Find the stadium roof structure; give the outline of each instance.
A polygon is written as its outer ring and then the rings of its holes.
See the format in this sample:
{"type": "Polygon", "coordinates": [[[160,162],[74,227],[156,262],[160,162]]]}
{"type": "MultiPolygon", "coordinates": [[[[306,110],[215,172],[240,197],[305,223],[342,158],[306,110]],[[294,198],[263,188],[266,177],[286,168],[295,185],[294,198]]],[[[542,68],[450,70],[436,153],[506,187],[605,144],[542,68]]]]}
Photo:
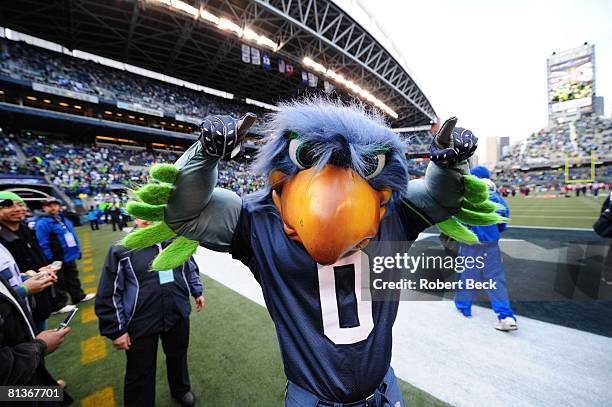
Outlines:
{"type": "Polygon", "coordinates": [[[426,125],[436,121],[436,113],[428,100],[402,63],[369,32],[338,5],[329,0],[21,0],[0,4],[0,25],[59,44],[70,50],[82,51],[230,93],[233,98],[240,100],[253,99],[272,104],[308,93],[309,87],[302,83],[301,69],[318,75],[320,89],[324,78],[344,95],[352,95],[385,111],[393,128],[426,125]],[[247,44],[268,52],[273,59],[281,58],[297,67],[294,75],[281,74],[274,63],[268,71],[254,64],[243,63],[241,59],[241,44],[247,44]]]}

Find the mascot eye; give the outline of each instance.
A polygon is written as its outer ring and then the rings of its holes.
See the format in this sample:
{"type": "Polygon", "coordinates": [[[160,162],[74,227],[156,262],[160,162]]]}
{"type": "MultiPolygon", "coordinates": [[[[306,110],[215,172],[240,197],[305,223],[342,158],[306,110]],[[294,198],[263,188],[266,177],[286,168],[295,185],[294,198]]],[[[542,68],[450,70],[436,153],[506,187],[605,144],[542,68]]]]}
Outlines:
{"type": "Polygon", "coordinates": [[[300,169],[304,169],[312,167],[315,163],[315,157],[313,149],[311,145],[307,142],[303,142],[297,139],[292,139],[289,144],[289,155],[293,163],[300,169]]]}
{"type": "Polygon", "coordinates": [[[369,155],[364,158],[365,165],[364,170],[364,175],[365,179],[371,179],[379,175],[383,169],[385,165],[386,161],[386,156],[383,152],[383,154],[369,155]]]}

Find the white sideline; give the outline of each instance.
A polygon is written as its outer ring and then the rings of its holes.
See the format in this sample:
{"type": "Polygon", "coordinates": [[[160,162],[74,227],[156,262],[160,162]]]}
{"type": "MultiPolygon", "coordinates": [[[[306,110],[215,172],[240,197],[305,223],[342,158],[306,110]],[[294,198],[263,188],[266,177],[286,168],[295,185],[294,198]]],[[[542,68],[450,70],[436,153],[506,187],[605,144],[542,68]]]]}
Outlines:
{"type": "MultiPolygon", "coordinates": [[[[392,364],[398,377],[448,403],[458,406],[598,406],[609,405],[612,397],[612,339],[519,316],[519,331],[504,334],[493,329],[494,315],[491,310],[475,306],[470,320],[460,316],[450,301],[427,301],[423,302],[402,302],[394,328],[394,349],[392,364]]],[[[195,256],[201,272],[260,305],[265,306],[259,285],[245,266],[232,259],[230,255],[199,248],[195,256]]]]}

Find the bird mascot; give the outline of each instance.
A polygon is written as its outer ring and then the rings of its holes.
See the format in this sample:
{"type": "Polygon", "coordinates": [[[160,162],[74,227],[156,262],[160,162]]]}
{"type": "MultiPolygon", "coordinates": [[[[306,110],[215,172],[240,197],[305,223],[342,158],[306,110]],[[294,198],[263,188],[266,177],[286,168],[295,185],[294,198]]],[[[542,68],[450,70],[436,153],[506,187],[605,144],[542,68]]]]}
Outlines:
{"type": "Polygon", "coordinates": [[[227,189],[216,188],[218,162],[222,159],[231,159],[240,151],[242,140],[255,120],[254,114],[247,114],[239,120],[226,116],[208,116],[202,124],[200,138],[173,164],[160,164],[151,168],[152,182],[134,191],[138,201],[128,203],[127,210],[136,217],[159,222],[155,226],[133,232],[125,237],[122,244],[134,250],[173,238],[174,242],[164,249],[152,263],[152,271],[176,268],[193,254],[198,246],[229,253],[248,267],[260,285],[276,330],[288,383],[285,406],[405,406],[391,366],[392,328],[399,306],[399,295],[387,301],[362,301],[357,285],[369,259],[364,250],[374,242],[397,241],[414,241],[421,232],[434,224],[445,234],[459,241],[477,244],[478,238],[464,225],[488,225],[504,221],[488,198],[487,186],[469,173],[467,160],[477,148],[477,139],[471,131],[456,127],[457,118],[447,119],[430,145],[430,165],[423,179],[409,180],[407,164],[400,139],[379,117],[361,107],[323,100],[306,100],[282,104],[268,122],[269,135],[253,165],[268,181],[264,189],[241,198],[227,189]]]}

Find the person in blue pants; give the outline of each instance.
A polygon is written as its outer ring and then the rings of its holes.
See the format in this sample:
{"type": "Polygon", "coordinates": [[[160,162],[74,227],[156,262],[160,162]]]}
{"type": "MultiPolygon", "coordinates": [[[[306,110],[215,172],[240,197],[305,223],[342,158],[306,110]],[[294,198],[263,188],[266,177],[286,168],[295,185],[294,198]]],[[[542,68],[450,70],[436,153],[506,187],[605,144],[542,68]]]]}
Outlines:
{"type": "MultiPolygon", "coordinates": [[[[480,257],[483,261],[466,262],[462,272],[456,272],[456,279],[464,284],[456,291],[455,302],[456,308],[466,317],[471,317],[471,309],[476,293],[476,289],[467,286],[467,282],[475,281],[488,283],[485,290],[490,300],[493,310],[497,315],[497,320],[493,326],[497,329],[503,331],[517,330],[516,318],[511,308],[506,286],[505,275],[501,252],[499,246],[500,233],[506,229],[507,223],[488,226],[472,226],[468,227],[478,236],[481,243],[476,245],[459,244],[458,257],[478,259],[480,257]],[[490,286],[494,282],[494,287],[490,286]]],[[[502,205],[505,209],[497,211],[503,216],[509,217],[509,206],[497,191],[495,185],[490,179],[490,174],[488,168],[481,166],[476,166],[471,171],[472,175],[485,180],[489,186],[489,200],[502,205]]]]}

